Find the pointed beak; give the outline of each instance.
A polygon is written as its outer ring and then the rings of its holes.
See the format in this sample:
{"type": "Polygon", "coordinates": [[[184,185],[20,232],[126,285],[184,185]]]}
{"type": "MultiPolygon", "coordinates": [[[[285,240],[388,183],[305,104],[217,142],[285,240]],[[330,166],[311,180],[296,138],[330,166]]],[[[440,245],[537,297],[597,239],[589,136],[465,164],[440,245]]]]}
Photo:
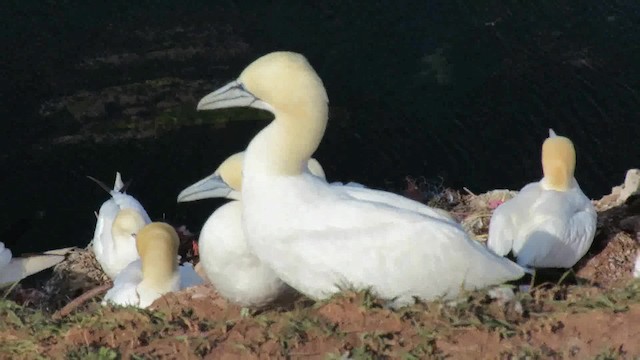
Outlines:
{"type": "Polygon", "coordinates": [[[237,197],[237,193],[225,183],[219,175],[214,173],[188,187],[181,191],[177,198],[177,202],[187,202],[209,198],[229,198],[234,199],[237,197]]]}
{"type": "Polygon", "coordinates": [[[200,100],[197,106],[197,110],[210,110],[237,107],[250,107],[269,111],[273,112],[273,108],[267,103],[259,99],[246,89],[244,85],[240,81],[236,80],[231,82],[215,91],[207,95],[200,100]]]}

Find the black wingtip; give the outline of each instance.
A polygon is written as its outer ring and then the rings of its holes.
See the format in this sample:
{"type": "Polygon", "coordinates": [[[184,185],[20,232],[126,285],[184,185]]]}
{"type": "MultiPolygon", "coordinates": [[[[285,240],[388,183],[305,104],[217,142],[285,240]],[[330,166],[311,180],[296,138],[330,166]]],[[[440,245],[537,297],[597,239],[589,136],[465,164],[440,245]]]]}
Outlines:
{"type": "Polygon", "coordinates": [[[104,190],[108,193],[109,193],[110,195],[113,190],[104,183],[101,181],[91,176],[87,175],[86,177],[91,180],[95,182],[97,184],[104,190]]]}
{"type": "Polygon", "coordinates": [[[121,193],[125,193],[126,191],[130,186],[133,182],[133,179],[130,179],[126,182],[125,182],[120,190],[121,193]]]}

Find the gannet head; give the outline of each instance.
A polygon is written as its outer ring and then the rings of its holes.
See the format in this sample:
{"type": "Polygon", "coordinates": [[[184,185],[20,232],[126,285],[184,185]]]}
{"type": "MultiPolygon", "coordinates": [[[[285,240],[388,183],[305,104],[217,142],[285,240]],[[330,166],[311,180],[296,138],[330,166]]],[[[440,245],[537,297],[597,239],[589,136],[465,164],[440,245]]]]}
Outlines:
{"type": "Polygon", "coordinates": [[[280,175],[300,175],[304,170],[305,164],[318,147],[324,134],[328,118],[328,97],[322,81],[303,55],[291,52],[274,52],[258,58],[242,72],[239,78],[201,99],[197,107],[199,111],[231,107],[246,106],[270,111],[275,115],[274,123],[267,135],[262,132],[255,137],[248,147],[259,142],[263,148],[259,151],[264,153],[268,162],[263,161],[261,165],[269,172],[280,175]]]}
{"type": "Polygon", "coordinates": [[[129,241],[133,241],[135,234],[145,226],[146,222],[141,214],[137,210],[130,208],[126,208],[119,211],[113,221],[111,230],[114,241],[114,246],[117,247],[121,241],[129,241]]]}
{"type": "Polygon", "coordinates": [[[242,167],[244,152],[240,152],[230,156],[210,175],[189,186],[180,192],[177,198],[177,202],[186,202],[209,198],[226,198],[236,200],[240,200],[240,193],[242,177],[242,167]]]}
{"type": "Polygon", "coordinates": [[[174,290],[176,283],[176,279],[179,279],[178,272],[178,255],[179,237],[173,226],[160,222],[153,222],[143,227],[138,233],[136,237],[136,247],[141,259],[143,280],[140,285],[161,294],[174,290]]]}
{"type": "Polygon", "coordinates": [[[328,97],[322,81],[303,55],[296,53],[283,51],[270,53],[259,58],[245,68],[238,79],[217,90],[201,99],[197,106],[197,110],[207,110],[231,107],[252,107],[273,112],[291,112],[295,113],[309,111],[310,104],[327,105],[328,97]]]}
{"type": "Polygon", "coordinates": [[[566,137],[556,135],[554,131],[550,129],[549,136],[542,145],[542,165],[544,176],[544,181],[548,189],[559,191],[565,191],[569,189],[573,181],[576,161],[576,155],[574,146],[570,139],[566,137]]]}
{"type": "MultiPolygon", "coordinates": [[[[208,198],[224,197],[229,199],[238,200],[241,198],[242,181],[242,168],[245,154],[244,151],[232,155],[225,160],[212,174],[182,190],[178,196],[177,202],[185,202],[208,198]]],[[[312,158],[308,162],[308,170],[314,175],[325,179],[325,174],[323,168],[316,159],[312,158]]]]}

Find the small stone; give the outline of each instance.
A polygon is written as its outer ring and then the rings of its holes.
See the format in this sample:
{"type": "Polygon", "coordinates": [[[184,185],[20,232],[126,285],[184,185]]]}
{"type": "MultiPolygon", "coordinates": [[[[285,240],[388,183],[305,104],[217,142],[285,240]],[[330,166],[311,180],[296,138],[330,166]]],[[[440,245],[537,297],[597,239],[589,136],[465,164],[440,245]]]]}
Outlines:
{"type": "Polygon", "coordinates": [[[522,316],[523,312],[524,312],[523,309],[522,303],[520,301],[516,301],[513,306],[513,307],[514,310],[517,314],[522,316]]]}
{"type": "Polygon", "coordinates": [[[451,300],[445,303],[445,305],[449,307],[455,307],[459,305],[460,301],[456,300],[451,300]]]}
{"type": "Polygon", "coordinates": [[[514,292],[510,287],[498,287],[496,288],[490,289],[488,292],[489,297],[498,301],[498,303],[503,304],[504,304],[511,300],[515,297],[515,293],[514,292]]]}

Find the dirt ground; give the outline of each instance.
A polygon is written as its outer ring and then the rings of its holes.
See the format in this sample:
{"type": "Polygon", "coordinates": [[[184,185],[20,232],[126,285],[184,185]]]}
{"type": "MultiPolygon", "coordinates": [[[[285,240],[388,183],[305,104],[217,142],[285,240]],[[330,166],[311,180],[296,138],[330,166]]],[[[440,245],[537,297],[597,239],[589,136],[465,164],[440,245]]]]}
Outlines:
{"type": "MultiPolygon", "coordinates": [[[[29,358],[106,359],[176,358],[239,359],[277,358],[314,359],[406,359],[439,358],[469,359],[488,358],[510,359],[563,358],[629,359],[640,358],[640,281],[632,279],[633,262],[639,249],[637,235],[640,225],[634,218],[640,205],[634,197],[623,203],[617,196],[610,195],[594,202],[599,212],[598,230],[591,250],[568,277],[560,272],[541,273],[534,285],[527,290],[530,279],[504,288],[513,290],[513,296],[495,296],[491,290],[469,293],[454,301],[421,303],[393,311],[367,292],[345,293],[326,301],[314,302],[302,297],[287,306],[247,313],[218,296],[209,284],[160,297],[149,310],[100,306],[100,295],[86,301],[68,314],[58,312],[62,306],[85,291],[108,282],[87,250],[77,251],[55,269],[53,277],[41,288],[31,289],[16,285],[0,303],[0,357],[9,359],[29,358]]],[[[486,232],[492,209],[511,196],[513,192],[495,191],[480,195],[444,189],[438,196],[420,200],[450,210],[479,241],[486,241],[486,232]]],[[[182,258],[197,260],[196,236],[183,229],[182,258]]],[[[406,195],[415,198],[418,193],[409,184],[406,195]]]]}

